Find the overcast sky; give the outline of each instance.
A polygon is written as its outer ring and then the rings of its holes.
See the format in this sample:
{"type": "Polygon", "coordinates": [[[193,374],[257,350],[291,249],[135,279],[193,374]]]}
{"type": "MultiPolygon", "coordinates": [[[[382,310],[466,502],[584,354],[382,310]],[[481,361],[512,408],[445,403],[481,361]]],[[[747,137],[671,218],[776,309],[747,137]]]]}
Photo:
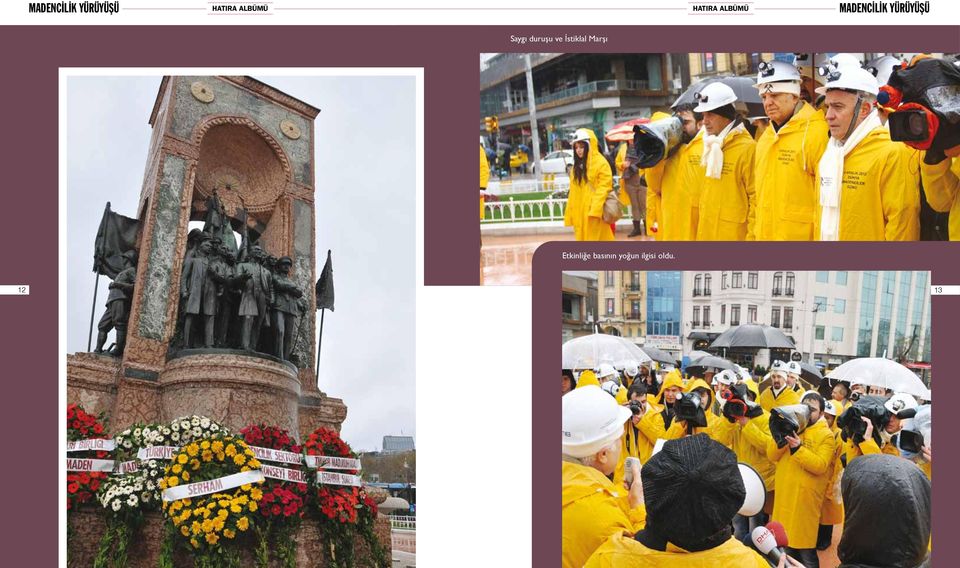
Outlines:
{"type": "MultiPolygon", "coordinates": [[[[342,398],[349,409],[342,436],[356,450],[379,450],[384,435],[415,435],[415,249],[415,127],[416,81],[415,77],[276,77],[257,75],[257,79],[322,110],[315,122],[317,274],[328,250],[332,248],[337,310],[326,314],[320,368],[320,389],[331,396],[342,398]]],[[[74,77],[68,78],[67,167],[67,348],[70,353],[86,350],[95,275],[92,271],[93,244],[105,203],[110,200],[113,211],[135,218],[151,133],[148,122],[162,77],[74,77]]],[[[104,309],[109,280],[101,276],[95,316],[98,321],[104,309]]]]}

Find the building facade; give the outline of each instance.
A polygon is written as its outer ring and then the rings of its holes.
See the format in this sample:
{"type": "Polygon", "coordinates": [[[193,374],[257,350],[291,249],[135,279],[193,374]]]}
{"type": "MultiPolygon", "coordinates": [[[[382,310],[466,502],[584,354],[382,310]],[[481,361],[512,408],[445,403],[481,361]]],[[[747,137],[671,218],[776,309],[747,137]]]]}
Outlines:
{"type": "Polygon", "coordinates": [[[645,334],[646,292],[647,272],[641,271],[599,271],[598,276],[598,322],[604,332],[624,337],[640,343],[645,334]]]}
{"type": "Polygon", "coordinates": [[[647,310],[646,335],[644,344],[653,346],[670,353],[680,360],[683,348],[682,336],[683,332],[682,325],[683,273],[675,271],[651,271],[647,273],[647,310]]]}
{"type": "Polygon", "coordinates": [[[596,273],[588,272],[563,272],[562,277],[562,340],[565,342],[571,339],[592,333],[593,323],[597,321],[598,294],[596,273]]]}

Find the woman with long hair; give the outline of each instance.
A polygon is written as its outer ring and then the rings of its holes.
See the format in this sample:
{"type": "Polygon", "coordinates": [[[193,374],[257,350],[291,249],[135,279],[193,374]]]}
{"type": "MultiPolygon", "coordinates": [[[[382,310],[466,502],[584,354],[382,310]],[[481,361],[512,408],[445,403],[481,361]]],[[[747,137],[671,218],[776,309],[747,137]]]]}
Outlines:
{"type": "Polygon", "coordinates": [[[589,241],[614,241],[614,234],[611,225],[603,221],[603,206],[607,196],[613,187],[613,178],[610,164],[599,152],[596,135],[590,129],[578,129],[575,134],[573,143],[574,149],[574,162],[570,177],[570,187],[564,221],[565,226],[573,226],[576,240],[589,241]]]}

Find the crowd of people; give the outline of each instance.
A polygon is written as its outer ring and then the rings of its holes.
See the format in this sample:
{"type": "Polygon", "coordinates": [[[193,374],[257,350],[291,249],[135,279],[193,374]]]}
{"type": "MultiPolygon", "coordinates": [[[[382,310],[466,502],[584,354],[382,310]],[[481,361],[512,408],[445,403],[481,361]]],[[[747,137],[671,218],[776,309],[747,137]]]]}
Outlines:
{"type": "Polygon", "coordinates": [[[633,363],[620,370],[603,363],[598,368],[562,371],[562,564],[565,568],[674,567],[820,566],[818,551],[831,547],[834,525],[843,524],[837,551],[842,567],[911,568],[930,566],[931,405],[908,394],[825,379],[816,390],[804,380],[799,363],[776,361],[762,381],[741,367],[686,378],[677,368],[658,372],[633,363]],[[752,538],[767,524],[782,526],[784,554],[763,555],[752,538]],[[748,511],[750,485],[738,469],[747,466],[763,484],[758,496],[764,506],[748,511]]]}
{"type": "MultiPolygon", "coordinates": [[[[792,240],[912,240],[960,238],[960,211],[949,217],[949,230],[943,214],[960,208],[960,144],[941,153],[893,141],[888,119],[895,106],[881,90],[895,71],[909,64],[889,55],[864,63],[849,53],[834,56],[799,54],[793,64],[780,61],[761,62],[755,85],[763,104],[763,116],[751,116],[734,90],[721,80],[706,84],[689,103],[682,96],[672,108],[672,115],[655,112],[650,121],[677,119],[683,127],[680,140],[665,158],[647,169],[638,169],[633,140],[623,142],[609,158],[602,154],[594,130],[581,128],[573,136],[574,158],[564,224],[572,228],[577,240],[614,241],[615,224],[604,220],[603,205],[612,192],[631,207],[633,227],[630,237],[646,235],[661,240],[792,240]]],[[[485,193],[487,164],[481,150],[481,196],[485,193]]],[[[940,120],[941,131],[958,128],[940,120]]],[[[919,55],[909,65],[925,60],[919,55]]]]}

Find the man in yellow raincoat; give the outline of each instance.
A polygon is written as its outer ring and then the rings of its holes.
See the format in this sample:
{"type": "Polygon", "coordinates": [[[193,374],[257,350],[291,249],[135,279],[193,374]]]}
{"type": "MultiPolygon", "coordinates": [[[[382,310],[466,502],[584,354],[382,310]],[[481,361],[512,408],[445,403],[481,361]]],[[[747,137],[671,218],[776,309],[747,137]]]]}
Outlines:
{"type": "Polygon", "coordinates": [[[853,64],[830,68],[826,84],[816,91],[825,95],[826,117],[831,137],[817,167],[819,204],[816,216],[815,237],[819,240],[917,240],[919,236],[919,217],[920,197],[914,184],[910,183],[900,144],[891,141],[889,131],[884,128],[874,107],[878,90],[876,79],[869,71],[853,64]]]}
{"type": "Polygon", "coordinates": [[[761,63],[756,86],[760,92],[766,114],[770,119],[770,125],[758,139],[755,162],[755,176],[757,199],[756,240],[769,240],[814,241],[814,213],[818,196],[816,170],[829,136],[823,113],[818,112],[809,104],[801,100],[801,75],[794,66],[783,62],[773,61],[761,63]]]}
{"type": "Polygon", "coordinates": [[[644,526],[645,514],[639,468],[634,467],[632,487],[616,486],[610,479],[618,463],[624,424],[631,416],[630,410],[616,404],[613,398],[596,386],[587,386],[578,388],[562,397],[562,567],[567,568],[581,568],[594,551],[612,534],[623,531],[635,532],[644,526]]]}
{"type": "Polygon", "coordinates": [[[826,492],[830,467],[835,455],[835,437],[822,417],[826,402],[818,393],[811,391],[803,395],[802,402],[810,409],[809,426],[801,432],[786,438],[786,443],[781,449],[772,438],[767,446],[767,458],[776,465],[775,500],[772,519],[783,524],[789,540],[788,554],[809,567],[819,567],[816,547],[821,511],[826,492]]]}
{"type": "Polygon", "coordinates": [[[715,394],[712,388],[702,379],[696,379],[689,382],[683,392],[696,393],[700,396],[700,404],[706,420],[707,426],[694,426],[678,418],[673,420],[663,437],[668,440],[699,433],[705,433],[713,439],[722,442],[717,429],[720,425],[721,419],[711,411],[715,400],[715,394]]]}
{"type": "MultiPolygon", "coordinates": [[[[660,434],[665,433],[671,426],[675,417],[674,407],[677,397],[684,389],[684,384],[680,372],[675,369],[667,373],[656,397],[656,403],[661,409],[657,416],[661,419],[655,422],[660,434]]],[[[656,439],[650,439],[651,443],[656,444],[656,439]]]]}
{"type": "Polygon", "coordinates": [[[614,234],[610,224],[603,221],[603,206],[607,196],[613,187],[613,177],[609,162],[601,155],[595,133],[589,129],[578,129],[575,134],[573,143],[574,149],[574,164],[570,176],[570,186],[564,220],[564,225],[573,227],[576,240],[587,241],[614,241],[614,234]]]}
{"type": "Polygon", "coordinates": [[[933,165],[927,164],[925,155],[920,161],[920,173],[927,200],[931,207],[937,212],[949,212],[949,237],[951,241],[960,240],[960,156],[960,145],[947,151],[949,157],[937,164],[933,165]]]}
{"type": "Polygon", "coordinates": [[[820,524],[818,532],[817,545],[817,550],[825,550],[829,548],[832,538],[833,526],[843,522],[843,507],[839,489],[839,479],[843,466],[841,459],[844,449],[844,443],[840,436],[840,431],[836,424],[836,419],[842,412],[842,405],[834,400],[825,400],[824,418],[834,436],[836,449],[827,474],[828,480],[827,487],[821,512],[820,524]]]}
{"type": "Polygon", "coordinates": [[[646,395],[646,385],[640,381],[635,381],[628,390],[628,401],[627,406],[631,409],[632,417],[625,423],[624,450],[626,457],[637,457],[641,463],[646,463],[652,454],[655,441],[663,436],[662,420],[659,414],[660,409],[649,404],[646,395]]]}
{"type": "Polygon", "coordinates": [[[775,361],[771,369],[771,385],[764,389],[757,401],[765,411],[769,412],[776,407],[792,405],[800,403],[800,398],[798,393],[787,385],[787,377],[785,365],[782,361],[775,361]]]}
{"type": "Polygon", "coordinates": [[[844,450],[845,456],[844,460],[847,465],[854,459],[862,455],[877,454],[882,453],[895,456],[900,456],[900,452],[892,441],[893,436],[899,432],[903,424],[903,420],[896,413],[906,409],[915,410],[919,406],[915,398],[905,393],[896,393],[884,402],[884,406],[891,414],[890,418],[879,432],[881,442],[879,445],[874,436],[874,424],[868,417],[860,416],[866,426],[862,441],[856,442],[860,438],[848,437],[844,450]]]}
{"type": "Polygon", "coordinates": [[[652,232],[657,241],[692,240],[696,239],[699,214],[699,203],[703,177],[700,164],[703,148],[703,135],[701,128],[702,115],[693,111],[691,106],[683,105],[675,109],[677,116],[682,122],[683,133],[682,142],[671,155],[654,166],[645,170],[647,185],[647,222],[648,234],[652,232]]]}
{"type": "Polygon", "coordinates": [[[638,532],[622,531],[613,534],[592,554],[585,568],[645,568],[649,567],[712,568],[764,568],[769,565],[761,556],[734,538],[730,526],[731,520],[744,503],[746,490],[738,470],[736,457],[732,451],[702,434],[665,442],[662,449],[642,469],[643,490],[646,497],[647,519],[646,526],[638,532]]]}
{"type": "Polygon", "coordinates": [[[693,181],[701,184],[696,240],[754,241],[754,227],[756,208],[756,198],[754,182],[754,156],[756,144],[737,115],[734,107],[737,97],[732,88],[721,82],[707,84],[697,95],[699,103],[694,112],[703,113],[704,133],[702,137],[703,150],[699,172],[702,178],[693,181]]]}

